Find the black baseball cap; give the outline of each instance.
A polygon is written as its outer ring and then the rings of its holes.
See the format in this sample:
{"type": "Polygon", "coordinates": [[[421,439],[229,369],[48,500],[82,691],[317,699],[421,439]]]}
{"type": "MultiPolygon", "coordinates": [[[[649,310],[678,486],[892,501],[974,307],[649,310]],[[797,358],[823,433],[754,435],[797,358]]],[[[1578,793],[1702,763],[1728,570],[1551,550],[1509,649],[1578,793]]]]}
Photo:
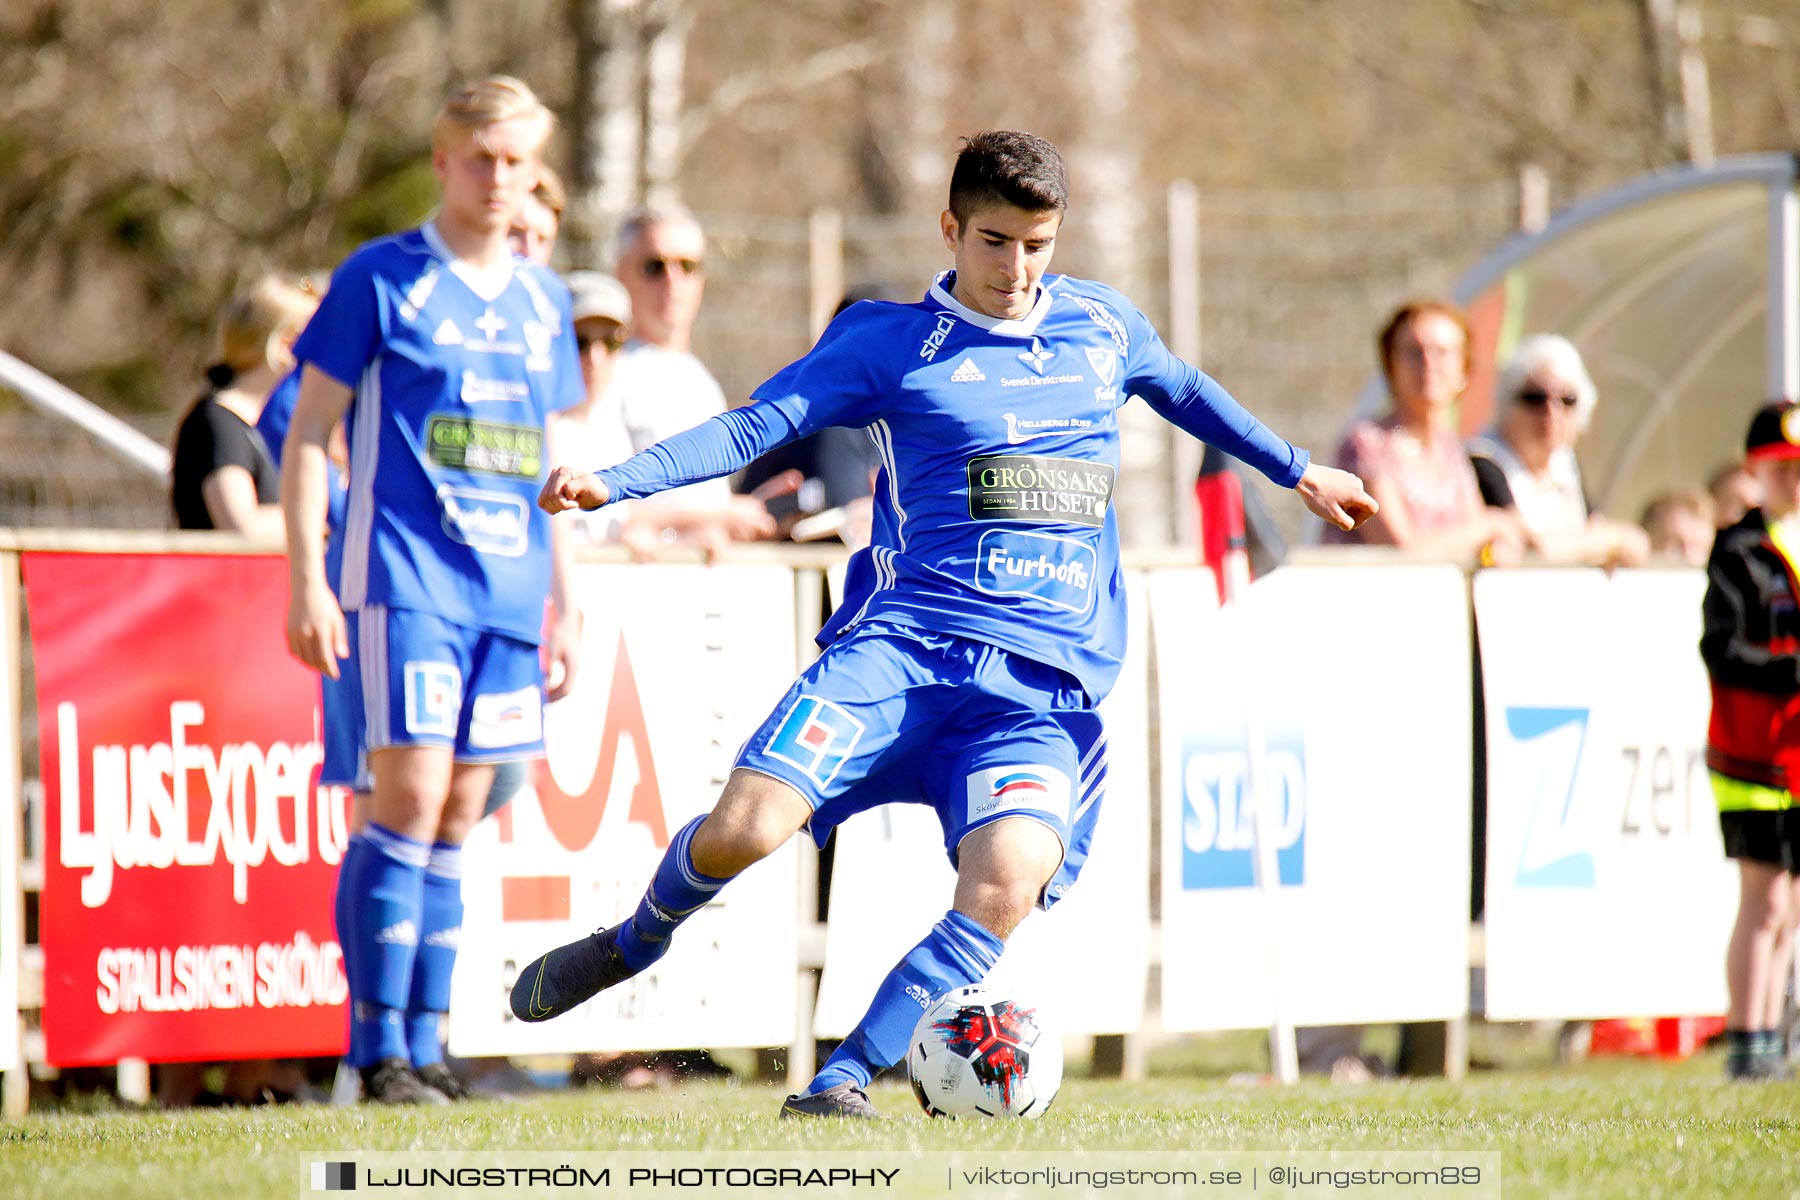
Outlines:
{"type": "Polygon", "coordinates": [[[1780,401],[1765,405],[1754,416],[1747,433],[1745,443],[1746,459],[1752,461],[1800,458],[1800,406],[1790,402],[1780,401]]]}

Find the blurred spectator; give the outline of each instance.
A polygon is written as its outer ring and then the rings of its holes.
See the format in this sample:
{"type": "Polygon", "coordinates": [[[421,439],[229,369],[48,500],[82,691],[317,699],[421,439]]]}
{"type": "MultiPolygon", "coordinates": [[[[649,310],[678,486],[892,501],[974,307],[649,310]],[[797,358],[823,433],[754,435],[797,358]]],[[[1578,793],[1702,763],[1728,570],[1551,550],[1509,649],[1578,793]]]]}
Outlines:
{"type": "Polygon", "coordinates": [[[1545,334],[1524,338],[1498,375],[1495,424],[1488,433],[1471,441],[1469,450],[1483,500],[1492,508],[1516,512],[1530,547],[1549,561],[1609,567],[1642,565],[1648,556],[1648,539],[1640,527],[1590,513],[1574,449],[1577,438],[1588,428],[1597,404],[1597,391],[1574,344],[1559,335],[1545,334]]]}
{"type": "MultiPolygon", "coordinates": [[[[631,339],[615,363],[611,390],[635,453],[726,410],[724,395],[713,376],[689,348],[704,294],[706,241],[698,222],[683,209],[643,209],[635,211],[624,220],[617,239],[616,275],[631,297],[631,339]]],[[[765,501],[798,489],[799,472],[784,472],[746,496],[734,496],[726,479],[714,479],[665,492],[655,500],[638,503],[635,520],[661,529],[664,542],[691,541],[715,551],[729,542],[775,538],[779,529],[765,501]]]]}
{"type": "MultiPolygon", "coordinates": [[[[554,462],[576,464],[586,469],[615,464],[631,456],[635,450],[618,409],[618,394],[609,389],[617,360],[628,339],[631,322],[631,299],[622,284],[609,274],[580,269],[567,275],[586,400],[560,414],[552,426],[554,462]]],[[[594,542],[618,540],[632,511],[632,502],[622,502],[589,512],[577,512],[575,528],[578,541],[594,542]]]]}
{"type": "Polygon", "coordinates": [[[566,207],[566,191],[559,177],[547,166],[540,166],[540,179],[525,201],[508,232],[508,239],[514,253],[544,266],[549,265],[560,228],[561,219],[566,207]]]}
{"type": "Polygon", "coordinates": [[[1733,1080],[1779,1079],[1787,1075],[1779,1030],[1796,914],[1800,909],[1800,826],[1793,803],[1792,780],[1800,765],[1800,734],[1794,711],[1800,698],[1800,617],[1793,600],[1791,578],[1800,559],[1800,407],[1773,403],[1758,411],[1746,434],[1747,467],[1762,488],[1763,503],[1718,536],[1710,554],[1700,650],[1709,675],[1713,701],[1705,751],[1727,856],[1738,862],[1741,897],[1725,960],[1729,997],[1726,1071],[1733,1080]]]}
{"type": "MultiPolygon", "coordinates": [[[[830,426],[755,460],[734,483],[734,491],[750,492],[789,470],[797,470],[803,478],[795,495],[772,500],[767,507],[785,536],[801,540],[837,536],[849,543],[866,542],[852,527],[859,522],[866,525],[870,517],[869,502],[879,461],[867,431],[830,426]],[[796,524],[804,518],[819,518],[798,528],[796,524]]],[[[834,310],[834,318],[861,301],[880,302],[892,298],[879,289],[858,289],[846,294],[834,310]]]]}
{"type": "Polygon", "coordinates": [[[1696,488],[1665,492],[1653,499],[1645,508],[1640,522],[1649,538],[1651,559],[1694,566],[1705,566],[1715,537],[1714,502],[1707,492],[1696,488]]]}
{"type": "Polygon", "coordinates": [[[1408,303],[1396,311],[1378,335],[1378,349],[1393,405],[1387,417],[1352,424],[1337,454],[1337,465],[1360,476],[1381,512],[1351,535],[1327,528],[1326,541],[1389,544],[1437,557],[1468,561],[1490,554],[1501,562],[1515,557],[1524,537],[1514,514],[1483,506],[1469,459],[1455,431],[1456,404],[1469,378],[1470,337],[1466,316],[1447,300],[1422,300],[1408,303]]]}
{"type": "MultiPolygon", "coordinates": [[[[218,338],[219,360],[207,370],[208,388],[183,419],[176,434],[170,499],[180,528],[233,530],[257,536],[282,536],[278,468],[255,428],[269,392],[293,364],[292,345],[319,302],[309,287],[267,274],[235,293],[222,314],[218,338]]],[[[299,1064],[258,1059],[218,1064],[219,1092],[206,1090],[209,1064],[203,1062],[161,1063],[156,1068],[156,1097],[159,1105],[170,1108],[228,1103],[245,1104],[319,1098],[299,1064]]]]}
{"type": "Polygon", "coordinates": [[[184,529],[225,529],[271,538],[281,536],[278,468],[254,429],[270,390],[293,365],[292,345],[319,302],[308,287],[268,274],[234,294],[222,315],[219,332],[219,360],[206,371],[209,388],[182,419],[175,438],[171,482],[171,501],[178,526],[184,529]]]}
{"type": "Polygon", "coordinates": [[[1762,487],[1743,462],[1734,462],[1720,468],[1708,481],[1707,489],[1712,498],[1714,508],[1713,517],[1715,529],[1722,530],[1736,525],[1748,511],[1759,506],[1762,501],[1762,487]]]}

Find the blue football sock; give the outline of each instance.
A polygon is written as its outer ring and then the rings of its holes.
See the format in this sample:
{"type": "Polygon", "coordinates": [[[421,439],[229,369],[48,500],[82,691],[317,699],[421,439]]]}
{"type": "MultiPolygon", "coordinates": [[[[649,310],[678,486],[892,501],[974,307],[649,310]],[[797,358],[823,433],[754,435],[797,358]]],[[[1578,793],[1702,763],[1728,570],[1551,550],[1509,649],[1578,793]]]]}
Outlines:
{"type": "Polygon", "coordinates": [[[877,1072],[902,1060],[911,1035],[925,1009],[949,991],[983,980],[998,960],[1004,948],[1002,941],[968,916],[953,910],[891,970],[879,987],[866,1014],[810,1083],[808,1095],[848,1082],[865,1088],[877,1072]]]}
{"type": "Polygon", "coordinates": [[[409,1057],[403,1018],[410,993],[421,919],[424,870],[430,847],[371,822],[345,855],[340,880],[340,904],[349,921],[340,924],[340,938],[353,948],[345,953],[355,1025],[352,1065],[362,1067],[391,1057],[409,1057]]]}
{"type": "Polygon", "coordinates": [[[464,907],[462,896],[462,847],[438,841],[431,846],[423,877],[420,934],[406,1014],[406,1038],[413,1066],[417,1068],[443,1061],[440,1015],[447,1013],[450,1002],[451,979],[459,946],[464,907]]]}
{"type": "Polygon", "coordinates": [[[620,931],[618,945],[623,961],[639,971],[661,958],[668,948],[670,937],[676,927],[711,899],[729,880],[703,875],[694,868],[690,848],[694,833],[705,817],[692,821],[675,835],[639,907],[620,931]]]}
{"type": "MultiPolygon", "coordinates": [[[[349,837],[339,866],[334,895],[334,922],[347,981],[360,978],[353,963],[357,940],[350,934],[350,900],[360,871],[356,869],[365,851],[361,849],[364,840],[360,830],[349,837]]],[[[361,1062],[361,1031],[354,1019],[348,1019],[348,1038],[344,1058],[353,1065],[361,1062]]],[[[354,1014],[354,1003],[348,1006],[348,1014],[354,1014]]]]}

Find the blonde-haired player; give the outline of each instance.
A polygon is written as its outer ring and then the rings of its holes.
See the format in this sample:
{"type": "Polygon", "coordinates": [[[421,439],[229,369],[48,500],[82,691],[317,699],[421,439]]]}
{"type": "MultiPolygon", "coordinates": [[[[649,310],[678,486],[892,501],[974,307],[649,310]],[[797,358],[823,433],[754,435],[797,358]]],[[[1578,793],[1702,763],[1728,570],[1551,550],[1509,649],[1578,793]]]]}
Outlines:
{"type": "Polygon", "coordinates": [[[380,1102],[438,1104],[467,1090],[443,1065],[439,1033],[461,922],[461,844],[481,814],[495,764],[541,755],[544,678],[538,649],[546,592],[554,587],[556,619],[548,642],[552,675],[564,689],[574,669],[575,620],[549,524],[532,503],[547,468],[544,432],[548,416],[583,399],[567,290],[548,269],[514,256],[507,234],[540,174],[539,156],[554,127],[553,117],[522,82],[499,75],[470,84],[443,106],[433,131],[432,162],[442,190],[442,205],[422,227],[365,244],[335,273],[331,289],[295,350],[305,370],[287,444],[283,488],[290,552],[289,646],[298,658],[326,675],[355,674],[363,745],[373,785],[368,824],[352,842],[340,869],[336,912],[353,1004],[350,1061],[361,1070],[365,1097],[380,1102]],[[335,595],[323,561],[327,436],[342,417],[350,445],[341,577],[335,595]]]}

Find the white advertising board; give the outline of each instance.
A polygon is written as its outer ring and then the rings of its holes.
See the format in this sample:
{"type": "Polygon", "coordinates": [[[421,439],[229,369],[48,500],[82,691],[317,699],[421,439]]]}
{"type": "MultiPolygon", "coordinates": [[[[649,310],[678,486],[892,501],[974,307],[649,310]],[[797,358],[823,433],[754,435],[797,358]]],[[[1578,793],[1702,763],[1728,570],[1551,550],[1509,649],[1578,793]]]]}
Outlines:
{"type": "Polygon", "coordinates": [[[580,669],[573,694],[546,710],[547,759],[508,810],[482,824],[466,843],[463,944],[453,983],[449,1044],[458,1055],[789,1044],[795,1023],[798,867],[794,842],[743,874],[682,927],[667,958],[639,977],[554,1021],[528,1025],[511,1017],[506,995],[520,968],[544,950],[620,920],[635,909],[672,835],[715,803],[739,745],[772,708],[795,674],[793,573],[785,567],[585,565],[577,567],[576,591],[585,616],[580,669]]]}
{"type": "Polygon", "coordinates": [[[1486,892],[1486,1015],[1494,1020],[1715,1014],[1725,1011],[1724,956],[1736,902],[1736,872],[1725,858],[1703,757],[1709,702],[1705,671],[1697,652],[1705,577],[1698,570],[1481,572],[1473,584],[1485,694],[1489,790],[1486,892]]]}
{"type": "Polygon", "coordinates": [[[1212,575],[1199,570],[1153,574],[1151,600],[1159,690],[1162,779],[1162,1020],[1172,1031],[1268,1027],[1277,1015],[1300,1025],[1448,1019],[1466,1013],[1471,784],[1471,658],[1464,579],[1456,568],[1427,566],[1344,567],[1288,566],[1255,583],[1240,602],[1217,609],[1212,575]],[[1261,728],[1267,777],[1279,795],[1277,900],[1270,905],[1255,883],[1252,811],[1245,792],[1247,730],[1261,728]]]}
{"type": "MultiPolygon", "coordinates": [[[[1146,584],[1141,574],[1127,573],[1125,589],[1136,621],[1120,679],[1101,707],[1106,722],[1108,766],[1103,812],[1095,831],[1092,851],[1074,888],[1048,910],[1035,912],[1015,931],[989,981],[1038,1009],[1047,1026],[1065,1034],[1123,1033],[1137,1029],[1143,1020],[1149,952],[1149,806],[1146,584]]],[[[833,869],[825,961],[815,1013],[816,1036],[842,1038],[859,1021],[883,976],[949,909],[955,882],[935,813],[923,804],[893,804],[858,816],[838,829],[833,869]]]]}

